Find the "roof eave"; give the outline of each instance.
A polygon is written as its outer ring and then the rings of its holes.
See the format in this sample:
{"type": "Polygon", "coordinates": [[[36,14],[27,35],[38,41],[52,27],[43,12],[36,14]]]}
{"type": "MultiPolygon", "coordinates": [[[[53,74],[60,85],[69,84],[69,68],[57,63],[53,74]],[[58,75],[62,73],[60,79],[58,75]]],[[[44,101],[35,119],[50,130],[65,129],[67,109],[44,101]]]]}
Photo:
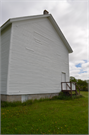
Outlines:
{"type": "Polygon", "coordinates": [[[2,30],[8,26],[10,24],[14,22],[26,20],[29,20],[39,18],[49,17],[50,15],[51,14],[47,14],[45,15],[41,15],[29,16],[23,17],[11,18],[4,23],[1,27],[1,31],[2,30]]]}
{"type": "Polygon", "coordinates": [[[6,21],[1,27],[1,31],[5,28],[10,24],[11,24],[11,20],[10,19],[6,21]]]}
{"type": "Polygon", "coordinates": [[[50,17],[49,18],[52,23],[54,26],[57,32],[66,46],[68,50],[69,53],[72,53],[73,51],[68,42],[64,36],[61,30],[54,19],[52,15],[50,13],[50,17]]]}

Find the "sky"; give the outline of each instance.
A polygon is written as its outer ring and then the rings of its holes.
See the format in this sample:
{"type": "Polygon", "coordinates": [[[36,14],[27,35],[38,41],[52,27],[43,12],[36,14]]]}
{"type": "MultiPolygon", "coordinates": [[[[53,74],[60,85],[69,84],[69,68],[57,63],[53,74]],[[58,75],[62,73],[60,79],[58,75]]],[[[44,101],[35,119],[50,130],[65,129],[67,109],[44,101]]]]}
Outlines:
{"type": "Polygon", "coordinates": [[[69,70],[70,76],[72,76],[76,78],[76,79],[89,80],[89,0],[0,0],[0,26],[10,18],[20,17],[27,16],[38,15],[43,14],[43,10],[47,9],[46,10],[52,15],[63,33],[67,40],[73,50],[73,53],[69,54],[69,70]]]}

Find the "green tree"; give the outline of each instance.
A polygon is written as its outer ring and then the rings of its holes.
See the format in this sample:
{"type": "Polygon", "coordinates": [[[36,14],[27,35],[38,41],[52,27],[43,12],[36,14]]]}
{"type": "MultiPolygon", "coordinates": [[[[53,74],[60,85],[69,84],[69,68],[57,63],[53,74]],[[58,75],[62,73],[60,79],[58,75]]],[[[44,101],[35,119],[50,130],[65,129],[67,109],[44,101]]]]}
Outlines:
{"type": "Polygon", "coordinates": [[[70,77],[70,82],[76,82],[77,84],[77,79],[75,77],[71,76],[70,77]]]}
{"type": "Polygon", "coordinates": [[[81,90],[86,91],[88,91],[88,82],[87,84],[86,80],[84,80],[78,79],[78,81],[75,77],[71,76],[70,77],[70,82],[76,82],[78,86],[79,86],[81,90]]]}
{"type": "Polygon", "coordinates": [[[86,81],[84,80],[78,79],[78,82],[77,83],[81,89],[82,90],[86,91],[87,89],[88,91],[88,85],[86,81]]]}

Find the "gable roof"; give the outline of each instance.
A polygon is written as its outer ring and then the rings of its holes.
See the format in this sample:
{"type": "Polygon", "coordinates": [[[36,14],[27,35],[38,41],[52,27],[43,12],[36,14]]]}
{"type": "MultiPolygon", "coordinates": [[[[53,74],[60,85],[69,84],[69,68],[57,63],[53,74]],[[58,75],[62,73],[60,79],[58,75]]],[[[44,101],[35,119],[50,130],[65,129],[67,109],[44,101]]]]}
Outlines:
{"type": "Polygon", "coordinates": [[[8,26],[10,24],[14,22],[26,20],[36,19],[41,18],[48,18],[54,27],[57,32],[59,36],[62,40],[67,48],[69,53],[72,53],[73,51],[66,39],[63,34],[56,22],[51,14],[44,14],[46,15],[42,15],[28,16],[24,17],[12,18],[8,20],[1,26],[1,30],[2,30],[8,26]]]}

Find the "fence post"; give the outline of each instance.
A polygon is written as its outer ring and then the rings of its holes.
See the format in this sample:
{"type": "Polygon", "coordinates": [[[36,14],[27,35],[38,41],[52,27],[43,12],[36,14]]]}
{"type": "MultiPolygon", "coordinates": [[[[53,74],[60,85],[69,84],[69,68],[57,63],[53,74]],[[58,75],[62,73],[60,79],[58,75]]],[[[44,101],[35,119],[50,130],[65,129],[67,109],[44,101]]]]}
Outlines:
{"type": "Polygon", "coordinates": [[[77,96],[77,94],[76,83],[75,84],[75,90],[77,96]]]}
{"type": "Polygon", "coordinates": [[[71,89],[71,99],[72,97],[72,81],[70,85],[71,89]]]}
{"type": "Polygon", "coordinates": [[[66,84],[66,91],[67,89],[67,82],[66,84]]]}
{"type": "Polygon", "coordinates": [[[61,83],[61,92],[62,90],[62,81],[61,83]]]}

